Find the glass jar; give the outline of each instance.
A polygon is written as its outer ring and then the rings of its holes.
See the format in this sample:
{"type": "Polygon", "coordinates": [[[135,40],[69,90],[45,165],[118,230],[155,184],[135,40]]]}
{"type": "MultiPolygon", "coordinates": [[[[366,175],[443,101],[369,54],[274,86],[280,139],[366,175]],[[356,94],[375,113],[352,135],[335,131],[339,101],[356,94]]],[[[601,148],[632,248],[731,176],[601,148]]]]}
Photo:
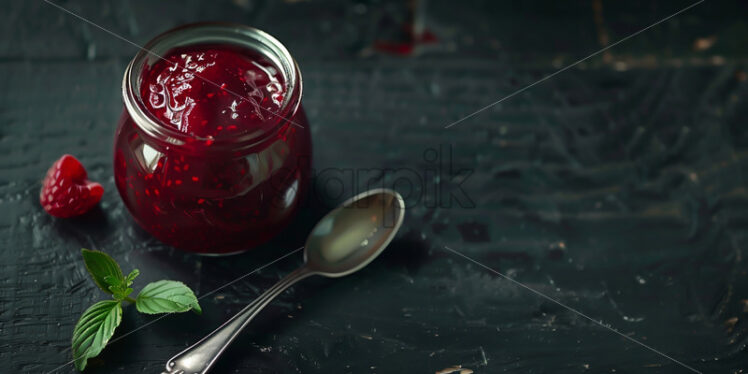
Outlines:
{"type": "Polygon", "coordinates": [[[126,69],[123,81],[124,110],[115,135],[114,166],[115,183],[126,207],[141,227],[166,244],[182,249],[203,254],[225,254],[245,251],[268,240],[280,232],[295,215],[308,189],[310,168],[311,146],[309,125],[301,104],[302,80],[298,66],[284,46],[273,37],[257,29],[239,25],[216,23],[201,23],[176,28],[154,38],[135,56],[126,69]],[[284,96],[278,98],[279,110],[271,116],[267,114],[257,126],[227,137],[200,136],[180,131],[150,112],[141,94],[146,72],[172,49],[206,44],[222,46],[248,51],[265,59],[277,69],[285,87],[284,96]]]}

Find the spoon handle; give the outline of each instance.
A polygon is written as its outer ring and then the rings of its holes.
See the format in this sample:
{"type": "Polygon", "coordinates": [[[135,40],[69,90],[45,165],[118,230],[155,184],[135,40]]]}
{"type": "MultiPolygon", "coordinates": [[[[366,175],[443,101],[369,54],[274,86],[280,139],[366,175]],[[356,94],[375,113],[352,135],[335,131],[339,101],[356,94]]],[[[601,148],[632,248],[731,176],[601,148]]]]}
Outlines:
{"type": "Polygon", "coordinates": [[[209,370],[228,346],[248,324],[269,302],[286,289],[298,281],[314,274],[306,266],[302,266],[282,279],[234,316],[218,328],[193,345],[171,358],[166,365],[166,370],[161,374],[204,374],[209,370]]]}

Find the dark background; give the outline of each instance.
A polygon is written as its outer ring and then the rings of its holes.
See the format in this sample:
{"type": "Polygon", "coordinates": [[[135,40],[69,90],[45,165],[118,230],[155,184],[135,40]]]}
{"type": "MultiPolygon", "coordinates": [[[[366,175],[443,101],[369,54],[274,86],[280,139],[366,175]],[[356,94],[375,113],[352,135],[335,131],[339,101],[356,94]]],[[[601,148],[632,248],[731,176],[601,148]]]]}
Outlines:
{"type": "MultiPolygon", "coordinates": [[[[57,3],[139,44],[178,24],[209,20],[235,21],[261,28],[282,40],[300,64],[305,83],[304,104],[312,125],[316,168],[409,168],[421,174],[416,191],[463,188],[475,206],[450,204],[445,192],[434,208],[434,195],[419,200],[412,193],[403,230],[383,256],[359,273],[339,280],[310,279],[283,294],[253,322],[219,362],[215,373],[431,373],[457,364],[479,373],[687,372],[682,367],[443,249],[445,244],[703,372],[742,373],[748,366],[748,252],[748,124],[746,69],[748,27],[746,2],[708,1],[445,131],[444,126],[691,4],[686,1],[428,1],[419,8],[421,25],[437,38],[409,53],[399,43],[408,38],[409,5],[396,1],[103,1],[57,1],[57,3]],[[423,176],[433,165],[422,157],[429,148],[441,152],[441,176],[423,176]],[[467,179],[452,172],[462,169],[474,171],[467,179]]],[[[365,182],[324,183],[296,223],[280,239],[246,254],[225,258],[198,257],[162,245],[135,226],[115,192],[111,166],[113,133],[121,108],[120,85],[125,66],[138,49],[41,1],[2,1],[0,18],[0,373],[46,373],[69,361],[71,332],[80,314],[93,302],[106,298],[87,277],[79,252],[80,246],[105,250],[122,263],[124,270],[141,269],[136,291],[149,281],[166,278],[184,281],[200,296],[300,246],[315,219],[363,186],[365,182]],[[46,215],[38,203],[40,181],[48,167],[65,152],[75,154],[107,191],[99,208],[79,219],[59,220],[46,215]]],[[[168,317],[114,343],[90,363],[87,372],[159,373],[168,358],[205,335],[301,262],[299,253],[201,300],[205,315],[182,314],[168,317]]],[[[116,338],[154,320],[127,306],[116,338]]],[[[399,173],[381,173],[380,183],[391,187],[399,173]]],[[[394,186],[407,194],[407,182],[394,186]]],[[[75,372],[71,364],[56,372],[75,372]]]]}

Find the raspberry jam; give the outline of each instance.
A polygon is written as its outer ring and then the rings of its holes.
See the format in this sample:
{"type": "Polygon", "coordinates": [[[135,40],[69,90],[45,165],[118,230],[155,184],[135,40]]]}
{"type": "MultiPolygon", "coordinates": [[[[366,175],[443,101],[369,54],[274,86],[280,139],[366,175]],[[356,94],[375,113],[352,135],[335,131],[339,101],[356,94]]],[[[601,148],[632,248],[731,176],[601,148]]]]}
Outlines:
{"type": "Polygon", "coordinates": [[[308,188],[311,148],[309,126],[301,105],[301,76],[293,59],[277,40],[258,30],[242,26],[219,24],[198,24],[172,30],[154,39],[133,60],[126,70],[123,86],[125,109],[116,132],[114,162],[116,184],[126,206],[134,218],[144,229],[163,242],[178,248],[205,254],[224,254],[247,250],[268,240],[281,231],[293,217],[308,188]]]}
{"type": "Polygon", "coordinates": [[[170,51],[164,58],[142,74],[141,98],[145,103],[148,111],[161,122],[169,125],[182,132],[198,137],[233,137],[239,132],[251,131],[266,119],[279,111],[285,92],[284,81],[277,68],[261,55],[230,46],[210,45],[198,45],[178,48],[170,51]]]}

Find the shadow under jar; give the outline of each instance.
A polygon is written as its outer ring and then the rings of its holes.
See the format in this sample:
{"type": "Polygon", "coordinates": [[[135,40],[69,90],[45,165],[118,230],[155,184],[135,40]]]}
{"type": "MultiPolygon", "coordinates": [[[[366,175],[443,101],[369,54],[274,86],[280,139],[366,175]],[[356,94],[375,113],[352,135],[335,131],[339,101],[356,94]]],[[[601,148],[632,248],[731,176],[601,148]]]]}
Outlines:
{"type": "Polygon", "coordinates": [[[115,136],[114,169],[116,186],[126,206],[139,225],[163,242],[178,248],[203,254],[225,254],[245,251],[268,240],[280,232],[293,218],[308,190],[311,158],[311,145],[309,125],[301,105],[302,81],[298,66],[282,44],[262,31],[241,25],[205,23],[179,27],[154,38],[138,53],[127,67],[123,82],[124,109],[115,136]]]}

